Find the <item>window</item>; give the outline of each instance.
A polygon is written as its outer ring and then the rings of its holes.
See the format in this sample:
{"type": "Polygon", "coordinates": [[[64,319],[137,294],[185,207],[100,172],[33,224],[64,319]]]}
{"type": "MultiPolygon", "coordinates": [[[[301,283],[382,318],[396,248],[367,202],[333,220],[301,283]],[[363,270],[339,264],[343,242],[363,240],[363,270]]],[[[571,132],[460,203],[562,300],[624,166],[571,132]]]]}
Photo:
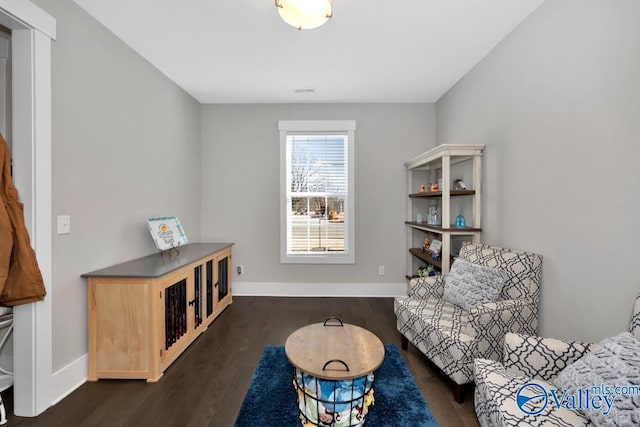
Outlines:
{"type": "Polygon", "coordinates": [[[312,263],[341,264],[354,263],[354,143],[355,121],[279,121],[281,162],[281,263],[312,263]]]}

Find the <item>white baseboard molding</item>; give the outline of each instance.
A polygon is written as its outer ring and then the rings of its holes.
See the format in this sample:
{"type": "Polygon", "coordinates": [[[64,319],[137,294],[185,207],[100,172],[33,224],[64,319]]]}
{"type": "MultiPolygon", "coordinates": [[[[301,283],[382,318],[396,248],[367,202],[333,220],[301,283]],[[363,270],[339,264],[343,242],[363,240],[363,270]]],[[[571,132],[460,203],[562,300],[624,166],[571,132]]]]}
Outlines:
{"type": "MultiPolygon", "coordinates": [[[[233,282],[233,296],[266,296],[289,297],[390,297],[407,295],[407,283],[324,283],[260,282],[233,282]]],[[[53,374],[52,407],[86,382],[88,375],[88,354],[85,354],[53,374]]]]}
{"type": "Polygon", "coordinates": [[[88,377],[88,354],[85,354],[54,373],[53,376],[52,406],[59,402],[83,384],[85,383],[88,377]]]}
{"type": "Polygon", "coordinates": [[[407,283],[303,283],[281,282],[233,282],[233,296],[267,296],[290,297],[390,297],[407,295],[407,283]]]}

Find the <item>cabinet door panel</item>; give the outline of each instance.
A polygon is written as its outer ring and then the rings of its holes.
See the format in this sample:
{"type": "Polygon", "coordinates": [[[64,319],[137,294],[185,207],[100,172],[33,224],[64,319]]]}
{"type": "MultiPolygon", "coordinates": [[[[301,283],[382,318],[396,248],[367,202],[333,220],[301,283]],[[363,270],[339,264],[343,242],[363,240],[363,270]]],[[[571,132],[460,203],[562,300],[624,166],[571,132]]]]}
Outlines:
{"type": "Polygon", "coordinates": [[[95,368],[97,372],[124,371],[143,372],[149,369],[149,314],[147,301],[148,295],[148,287],[146,283],[119,283],[112,281],[107,285],[95,286],[95,299],[92,307],[95,317],[96,331],[95,368]],[[95,301],[101,302],[96,305],[95,301]]]}
{"type": "Polygon", "coordinates": [[[162,297],[161,304],[163,323],[163,335],[160,342],[161,365],[162,371],[178,357],[181,352],[189,345],[193,338],[194,313],[189,308],[188,302],[193,299],[193,287],[194,275],[193,268],[190,268],[186,271],[182,271],[182,274],[176,274],[166,278],[161,285],[161,293],[162,297]]]}

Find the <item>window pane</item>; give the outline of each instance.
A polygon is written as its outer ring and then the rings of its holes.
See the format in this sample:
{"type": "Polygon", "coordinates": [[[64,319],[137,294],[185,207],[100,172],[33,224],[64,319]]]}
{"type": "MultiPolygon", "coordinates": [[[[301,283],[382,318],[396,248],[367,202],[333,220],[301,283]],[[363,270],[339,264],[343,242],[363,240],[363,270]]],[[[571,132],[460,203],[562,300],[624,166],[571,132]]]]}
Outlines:
{"type": "Polygon", "coordinates": [[[287,254],[343,253],[348,250],[345,243],[346,229],[345,206],[347,198],[347,143],[347,135],[287,135],[287,142],[289,157],[287,171],[289,183],[287,198],[289,214],[287,220],[287,254]]]}
{"type": "Polygon", "coordinates": [[[290,199],[291,214],[288,223],[288,233],[289,239],[288,250],[289,254],[341,252],[345,252],[345,215],[344,211],[345,197],[296,197],[290,199]]]}
{"type": "Polygon", "coordinates": [[[346,136],[318,136],[308,135],[302,136],[296,135],[287,137],[287,142],[290,148],[290,165],[289,169],[291,184],[290,192],[321,192],[346,193],[347,184],[346,163],[346,136]]]}

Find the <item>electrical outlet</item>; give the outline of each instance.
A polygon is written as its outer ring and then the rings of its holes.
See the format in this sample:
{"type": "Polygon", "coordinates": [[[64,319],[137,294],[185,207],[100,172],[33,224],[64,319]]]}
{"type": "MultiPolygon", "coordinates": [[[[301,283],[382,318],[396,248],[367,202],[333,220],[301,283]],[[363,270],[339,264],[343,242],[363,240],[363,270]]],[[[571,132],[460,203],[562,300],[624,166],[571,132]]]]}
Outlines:
{"type": "Polygon", "coordinates": [[[243,274],[243,269],[244,269],[243,265],[238,265],[237,268],[237,274],[239,275],[243,274]]]}
{"type": "Polygon", "coordinates": [[[378,266],[378,275],[380,276],[384,276],[385,274],[385,267],[383,266],[378,266]]]}

